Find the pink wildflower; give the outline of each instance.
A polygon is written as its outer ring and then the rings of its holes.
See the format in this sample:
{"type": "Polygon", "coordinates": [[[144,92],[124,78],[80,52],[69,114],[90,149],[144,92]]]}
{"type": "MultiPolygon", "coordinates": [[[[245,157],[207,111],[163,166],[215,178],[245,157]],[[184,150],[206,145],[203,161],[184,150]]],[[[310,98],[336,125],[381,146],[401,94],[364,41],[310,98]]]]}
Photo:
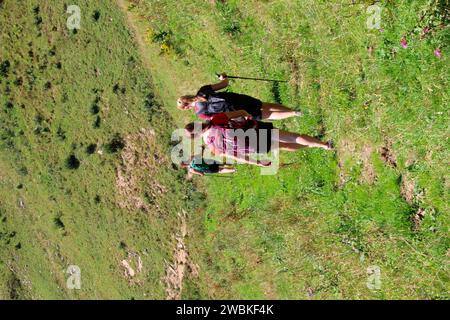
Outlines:
{"type": "Polygon", "coordinates": [[[443,57],[442,56],[442,52],[440,48],[437,48],[434,52],[435,56],[437,56],[439,58],[443,57]]]}
{"type": "Polygon", "coordinates": [[[401,45],[404,49],[408,48],[408,43],[406,39],[406,38],[403,37],[400,43],[401,45]]]}

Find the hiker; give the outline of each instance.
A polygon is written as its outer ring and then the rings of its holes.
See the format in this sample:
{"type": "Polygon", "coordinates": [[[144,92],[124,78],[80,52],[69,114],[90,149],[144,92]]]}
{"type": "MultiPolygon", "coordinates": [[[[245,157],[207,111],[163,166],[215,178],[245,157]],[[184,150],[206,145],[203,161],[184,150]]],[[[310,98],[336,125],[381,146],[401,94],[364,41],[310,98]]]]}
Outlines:
{"type": "Polygon", "coordinates": [[[180,163],[181,167],[188,169],[188,175],[187,177],[189,181],[192,177],[194,175],[204,176],[206,174],[223,174],[232,173],[236,172],[236,169],[229,165],[223,165],[219,164],[213,160],[203,159],[199,157],[194,157],[191,161],[180,163]]]}
{"type": "Polygon", "coordinates": [[[247,159],[248,154],[263,153],[268,153],[273,150],[272,141],[278,142],[278,149],[285,151],[296,151],[302,148],[310,148],[315,147],[327,150],[332,150],[331,143],[323,142],[318,139],[305,135],[289,132],[282,130],[278,130],[278,138],[272,136],[272,129],[275,129],[272,123],[262,122],[254,120],[250,114],[244,110],[230,112],[217,114],[212,116],[210,120],[205,123],[201,123],[201,130],[195,130],[195,123],[189,123],[185,128],[186,134],[193,139],[201,136],[206,144],[213,154],[220,156],[225,156],[243,163],[261,166],[267,166],[271,164],[256,161],[253,159],[247,159]],[[254,129],[256,136],[256,145],[252,145],[249,138],[242,141],[236,138],[236,133],[238,129],[242,129],[242,132],[246,132],[250,129],[254,129]]]}
{"type": "Polygon", "coordinates": [[[194,109],[197,116],[202,119],[206,120],[210,120],[213,115],[218,113],[244,110],[251,115],[254,119],[259,121],[263,119],[272,120],[280,120],[295,116],[301,116],[302,113],[291,109],[279,104],[269,103],[263,102],[257,99],[247,95],[228,92],[216,92],[227,87],[229,83],[226,73],[221,73],[220,78],[221,82],[214,84],[201,87],[195,96],[189,95],[180,97],[177,102],[177,109],[184,110],[194,109]]]}

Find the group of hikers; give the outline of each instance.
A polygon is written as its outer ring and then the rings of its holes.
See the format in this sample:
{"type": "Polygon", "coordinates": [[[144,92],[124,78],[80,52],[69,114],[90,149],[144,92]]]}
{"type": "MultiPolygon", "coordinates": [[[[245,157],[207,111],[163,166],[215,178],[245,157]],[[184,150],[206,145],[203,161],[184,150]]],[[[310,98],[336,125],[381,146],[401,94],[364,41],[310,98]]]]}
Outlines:
{"type": "MultiPolygon", "coordinates": [[[[186,95],[179,98],[177,102],[177,108],[181,110],[194,110],[198,118],[206,121],[199,123],[190,123],[185,126],[186,135],[193,139],[202,137],[204,145],[203,150],[207,147],[214,156],[226,157],[241,163],[262,166],[269,166],[270,162],[259,161],[249,158],[250,155],[268,153],[276,149],[284,151],[295,151],[303,148],[314,147],[331,150],[331,144],[309,136],[276,129],[271,122],[267,122],[262,120],[280,120],[295,117],[302,116],[302,113],[279,104],[263,102],[253,97],[247,95],[229,92],[218,92],[229,85],[229,80],[226,74],[222,73],[219,77],[220,83],[202,86],[196,95],[186,95]],[[254,143],[237,139],[236,130],[247,133],[251,130],[255,137],[254,143]],[[275,128],[276,134],[272,133],[275,128]]],[[[219,173],[231,173],[235,171],[232,166],[209,161],[203,158],[203,154],[189,157],[189,161],[180,163],[182,167],[187,168],[190,176],[193,174],[202,176],[206,174],[219,173]]]]}

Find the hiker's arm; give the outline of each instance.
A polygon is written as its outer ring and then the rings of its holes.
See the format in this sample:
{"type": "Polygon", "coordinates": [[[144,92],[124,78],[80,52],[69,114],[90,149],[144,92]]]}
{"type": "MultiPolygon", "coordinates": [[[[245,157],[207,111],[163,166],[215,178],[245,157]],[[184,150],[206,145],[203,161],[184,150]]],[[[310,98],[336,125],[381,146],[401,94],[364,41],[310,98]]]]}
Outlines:
{"type": "Polygon", "coordinates": [[[220,78],[221,82],[214,84],[211,85],[211,88],[215,91],[217,91],[225,88],[229,85],[229,81],[226,74],[224,73],[223,72],[220,76],[220,78]]]}
{"type": "Polygon", "coordinates": [[[189,173],[201,176],[204,176],[204,173],[196,170],[192,168],[189,168],[189,173]]]}
{"type": "Polygon", "coordinates": [[[237,118],[241,117],[252,118],[252,117],[247,111],[243,110],[237,110],[239,111],[224,112],[225,115],[230,119],[237,118]]]}

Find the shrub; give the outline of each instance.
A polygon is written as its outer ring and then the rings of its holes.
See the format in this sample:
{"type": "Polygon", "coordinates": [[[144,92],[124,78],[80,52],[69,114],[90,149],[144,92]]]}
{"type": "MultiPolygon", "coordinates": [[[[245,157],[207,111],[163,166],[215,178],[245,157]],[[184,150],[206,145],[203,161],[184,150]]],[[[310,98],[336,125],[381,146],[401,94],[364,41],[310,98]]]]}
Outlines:
{"type": "Polygon", "coordinates": [[[125,140],[118,134],[116,134],[112,139],[110,143],[106,144],[105,149],[108,153],[115,153],[121,150],[125,147],[125,140]]]}
{"type": "Polygon", "coordinates": [[[69,156],[66,161],[66,166],[68,169],[75,170],[79,168],[81,163],[80,162],[74,154],[73,154],[69,156]]]}

